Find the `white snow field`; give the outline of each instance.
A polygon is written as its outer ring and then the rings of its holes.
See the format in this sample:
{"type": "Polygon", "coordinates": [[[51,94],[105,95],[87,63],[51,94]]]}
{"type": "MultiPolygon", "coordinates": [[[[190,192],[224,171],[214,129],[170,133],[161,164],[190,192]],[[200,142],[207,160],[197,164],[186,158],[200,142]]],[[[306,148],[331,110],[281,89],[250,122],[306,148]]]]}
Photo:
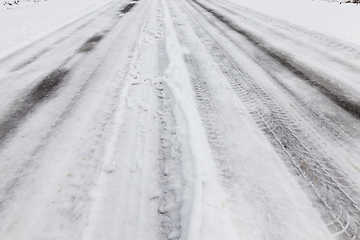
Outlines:
{"type": "Polygon", "coordinates": [[[268,239],[278,240],[299,239],[305,240],[360,239],[360,27],[360,5],[301,0],[252,1],[238,0],[50,0],[34,3],[23,1],[10,9],[4,5],[0,12],[0,240],[88,240],[179,239],[183,240],[268,239]]]}

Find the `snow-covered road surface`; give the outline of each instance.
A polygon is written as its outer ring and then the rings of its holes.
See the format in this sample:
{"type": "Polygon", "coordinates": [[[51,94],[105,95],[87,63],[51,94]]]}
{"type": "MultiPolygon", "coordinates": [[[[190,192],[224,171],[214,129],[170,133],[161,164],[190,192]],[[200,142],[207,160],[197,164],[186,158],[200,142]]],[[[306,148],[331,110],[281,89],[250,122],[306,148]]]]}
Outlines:
{"type": "Polygon", "coordinates": [[[0,239],[107,239],[189,239],[305,239],[360,239],[360,120],[360,46],[344,43],[275,19],[224,0],[117,0],[106,2],[58,29],[0,59],[0,239]]]}

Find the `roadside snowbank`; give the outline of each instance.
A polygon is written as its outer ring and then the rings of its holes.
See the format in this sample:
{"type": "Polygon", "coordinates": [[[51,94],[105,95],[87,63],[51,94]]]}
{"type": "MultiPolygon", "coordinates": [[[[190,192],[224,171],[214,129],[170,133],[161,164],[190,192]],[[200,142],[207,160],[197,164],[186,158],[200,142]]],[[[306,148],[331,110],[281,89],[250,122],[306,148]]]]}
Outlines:
{"type": "Polygon", "coordinates": [[[302,0],[275,0],[271,1],[263,0],[254,0],[250,1],[244,0],[230,0],[230,1],[239,5],[270,16],[274,18],[283,20],[291,24],[294,24],[311,31],[315,31],[338,39],[358,45],[360,45],[360,29],[358,25],[360,21],[360,5],[350,4],[341,4],[333,2],[302,0]]]}

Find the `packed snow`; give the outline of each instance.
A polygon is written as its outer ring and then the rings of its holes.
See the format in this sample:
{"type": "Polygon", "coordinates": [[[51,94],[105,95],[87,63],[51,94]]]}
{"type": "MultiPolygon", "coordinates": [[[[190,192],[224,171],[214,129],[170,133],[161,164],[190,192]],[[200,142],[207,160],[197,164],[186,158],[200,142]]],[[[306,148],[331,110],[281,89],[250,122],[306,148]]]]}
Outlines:
{"type": "Polygon", "coordinates": [[[84,240],[113,239],[207,239],[305,239],[360,239],[360,233],[360,145],[360,29],[356,23],[360,21],[360,6],[348,3],[301,0],[135,0],[50,0],[46,1],[20,1],[14,4],[4,3],[0,9],[0,172],[0,239],[80,239],[84,240]]]}

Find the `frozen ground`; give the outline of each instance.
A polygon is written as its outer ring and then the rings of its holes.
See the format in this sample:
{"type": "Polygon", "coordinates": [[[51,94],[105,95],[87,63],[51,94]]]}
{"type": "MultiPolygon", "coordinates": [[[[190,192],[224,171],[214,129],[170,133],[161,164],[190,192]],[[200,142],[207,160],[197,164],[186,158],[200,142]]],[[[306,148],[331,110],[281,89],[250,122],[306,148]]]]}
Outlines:
{"type": "Polygon", "coordinates": [[[247,239],[360,239],[360,164],[359,160],[360,146],[360,62],[359,29],[346,25],[348,19],[359,20],[359,6],[320,2],[277,0],[270,5],[266,1],[186,0],[93,1],[77,0],[51,0],[0,11],[0,109],[0,239],[81,239],[85,240],[112,239],[247,239]],[[339,16],[337,24],[332,26],[334,8],[339,16]]]}

